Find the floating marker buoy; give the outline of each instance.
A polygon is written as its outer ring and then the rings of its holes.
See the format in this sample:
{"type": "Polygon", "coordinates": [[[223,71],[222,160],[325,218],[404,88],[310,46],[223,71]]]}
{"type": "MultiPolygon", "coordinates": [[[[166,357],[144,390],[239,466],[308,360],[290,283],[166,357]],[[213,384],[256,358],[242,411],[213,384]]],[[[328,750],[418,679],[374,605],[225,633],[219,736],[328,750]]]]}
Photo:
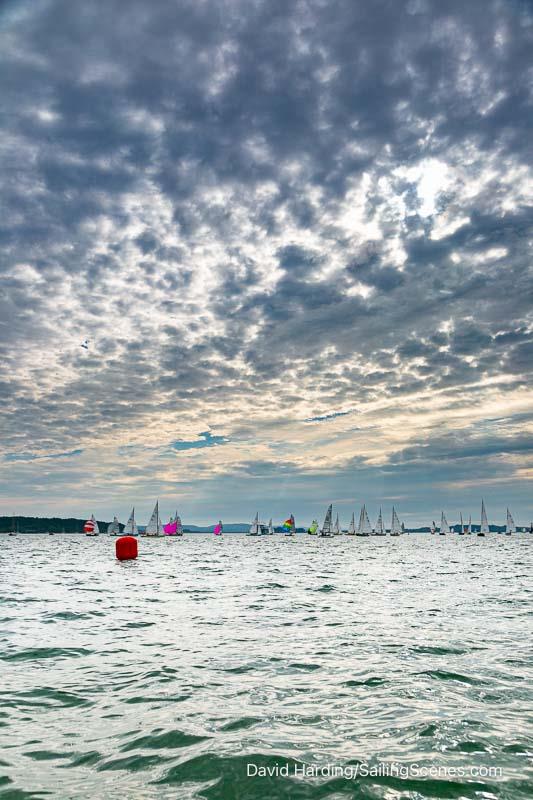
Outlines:
{"type": "Polygon", "coordinates": [[[136,559],[138,554],[138,546],[136,538],[132,536],[122,536],[116,540],[115,548],[116,550],[116,558],[121,561],[126,560],[136,559]]]}

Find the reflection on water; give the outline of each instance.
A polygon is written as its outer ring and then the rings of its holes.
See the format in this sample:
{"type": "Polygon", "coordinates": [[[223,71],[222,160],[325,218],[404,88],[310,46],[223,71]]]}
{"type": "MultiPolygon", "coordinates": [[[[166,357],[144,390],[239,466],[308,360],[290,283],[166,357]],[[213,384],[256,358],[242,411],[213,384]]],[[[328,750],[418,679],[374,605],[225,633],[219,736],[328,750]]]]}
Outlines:
{"type": "Polygon", "coordinates": [[[179,540],[139,540],[139,560],[120,564],[114,560],[114,540],[107,537],[35,536],[2,537],[0,555],[0,735],[0,797],[227,798],[531,798],[533,785],[527,754],[533,747],[526,709],[531,702],[531,536],[502,537],[494,534],[486,539],[413,535],[394,540],[338,538],[322,541],[307,536],[252,538],[227,534],[222,541],[206,535],[188,535],[179,540]],[[304,767],[376,765],[387,763],[485,768],[482,777],[422,777],[411,774],[362,776],[302,775],[304,767]],[[502,776],[487,775],[489,767],[501,767],[502,776]]]}

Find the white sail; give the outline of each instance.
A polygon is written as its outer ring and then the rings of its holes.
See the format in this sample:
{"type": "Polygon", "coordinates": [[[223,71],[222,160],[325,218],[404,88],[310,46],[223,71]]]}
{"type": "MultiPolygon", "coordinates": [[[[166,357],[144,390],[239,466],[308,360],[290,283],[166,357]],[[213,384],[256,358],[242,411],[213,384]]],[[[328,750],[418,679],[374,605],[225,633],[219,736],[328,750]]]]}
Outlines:
{"type": "Polygon", "coordinates": [[[335,524],[332,531],[334,535],[338,535],[340,534],[339,517],[337,513],[335,524]]]}
{"type": "Polygon", "coordinates": [[[331,503],[327,510],[325,518],[321,532],[321,535],[326,536],[330,536],[332,533],[332,505],[331,503]]]}
{"type": "Polygon", "coordinates": [[[146,536],[157,536],[161,535],[162,529],[162,525],[161,520],[159,516],[159,506],[157,500],[149,522],[145,529],[146,536]]]}
{"type": "Polygon", "coordinates": [[[466,527],[465,532],[467,535],[471,535],[472,532],[471,515],[469,515],[469,521],[467,526],[466,527]]]}
{"type": "Polygon", "coordinates": [[[355,533],[355,515],[353,512],[352,515],[348,530],[348,535],[354,535],[355,533]]]}
{"type": "Polygon", "coordinates": [[[96,535],[99,534],[99,526],[93,514],[91,517],[91,521],[93,522],[94,526],[93,532],[95,536],[96,535]]]}
{"type": "Polygon", "coordinates": [[[130,516],[123,531],[124,535],[128,535],[137,536],[138,534],[138,530],[137,525],[135,519],[135,510],[133,507],[130,516]]]}
{"type": "Polygon", "coordinates": [[[249,530],[249,534],[252,535],[259,535],[261,531],[260,530],[260,525],[258,516],[258,512],[257,512],[255,517],[249,530]]]}
{"type": "Polygon", "coordinates": [[[379,515],[376,524],[375,531],[375,535],[384,535],[384,528],[383,524],[382,511],[380,506],[380,508],[379,515]]]}
{"type": "Polygon", "coordinates": [[[120,524],[116,516],[114,516],[113,522],[108,525],[107,530],[107,531],[109,535],[113,535],[115,536],[120,534],[120,524]]]}
{"type": "Polygon", "coordinates": [[[401,524],[398,517],[394,507],[393,506],[392,513],[392,517],[390,535],[392,536],[396,536],[400,535],[402,531],[401,524]]]}
{"type": "Polygon", "coordinates": [[[516,528],[514,520],[508,508],[507,507],[506,529],[505,531],[506,535],[510,535],[516,532],[516,528]]]}
{"type": "Polygon", "coordinates": [[[490,532],[484,501],[482,499],[481,516],[481,520],[480,533],[485,534],[490,532]]]}
{"type": "Polygon", "coordinates": [[[274,534],[273,523],[272,518],[270,518],[268,526],[268,533],[269,535],[273,535],[274,534]]]}
{"type": "Polygon", "coordinates": [[[364,504],[361,510],[357,534],[360,536],[367,536],[371,534],[372,530],[368,515],[366,510],[366,506],[364,504]]]}
{"type": "Polygon", "coordinates": [[[440,535],[450,534],[450,528],[448,523],[444,514],[444,512],[441,512],[441,514],[440,535]]]}

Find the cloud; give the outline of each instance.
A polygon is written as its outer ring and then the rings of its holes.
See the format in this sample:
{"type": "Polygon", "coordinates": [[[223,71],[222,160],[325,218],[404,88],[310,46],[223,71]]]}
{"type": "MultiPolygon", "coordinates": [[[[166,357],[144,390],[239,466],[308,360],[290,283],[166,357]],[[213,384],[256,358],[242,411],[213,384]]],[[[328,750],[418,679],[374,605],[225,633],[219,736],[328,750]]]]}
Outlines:
{"type": "Polygon", "coordinates": [[[366,492],[411,498],[414,506],[434,502],[462,456],[464,434],[471,448],[469,470],[481,480],[503,476],[516,475],[516,500],[525,515],[533,513],[518,451],[507,452],[508,436],[478,430],[479,423],[510,413],[514,440],[529,440],[529,421],[525,420],[533,338],[531,263],[530,45],[531,10],[527,5],[424,1],[387,4],[341,0],[332,11],[319,0],[293,4],[211,0],[128,4],[85,2],[83,11],[65,0],[11,5],[0,17],[0,89],[6,109],[1,129],[0,314],[0,419],[4,460],[2,494],[42,505],[44,495],[63,508],[78,474],[39,454],[83,451],[87,490],[108,514],[116,503],[179,486],[198,513],[218,513],[223,497],[247,505],[246,485],[260,472],[275,503],[277,474],[301,511],[319,495],[347,497],[349,469],[360,477],[366,492]],[[357,407],[357,429],[345,410],[357,407]],[[86,337],[92,341],[88,353],[78,347],[86,337]],[[436,460],[429,471],[422,452],[436,460]]]}

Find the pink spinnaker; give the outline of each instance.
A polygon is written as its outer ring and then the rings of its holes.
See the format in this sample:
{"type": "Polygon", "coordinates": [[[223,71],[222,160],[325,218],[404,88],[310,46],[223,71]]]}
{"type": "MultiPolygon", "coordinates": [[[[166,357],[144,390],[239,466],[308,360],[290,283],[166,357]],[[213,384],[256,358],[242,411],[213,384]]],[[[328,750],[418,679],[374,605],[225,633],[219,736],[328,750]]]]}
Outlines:
{"type": "Polygon", "coordinates": [[[164,524],[163,530],[166,535],[172,535],[176,534],[177,530],[177,521],[173,520],[175,521],[170,522],[165,525],[164,524]]]}
{"type": "Polygon", "coordinates": [[[215,525],[213,532],[216,535],[220,535],[222,531],[222,526],[219,522],[217,525],[215,525]]]}

